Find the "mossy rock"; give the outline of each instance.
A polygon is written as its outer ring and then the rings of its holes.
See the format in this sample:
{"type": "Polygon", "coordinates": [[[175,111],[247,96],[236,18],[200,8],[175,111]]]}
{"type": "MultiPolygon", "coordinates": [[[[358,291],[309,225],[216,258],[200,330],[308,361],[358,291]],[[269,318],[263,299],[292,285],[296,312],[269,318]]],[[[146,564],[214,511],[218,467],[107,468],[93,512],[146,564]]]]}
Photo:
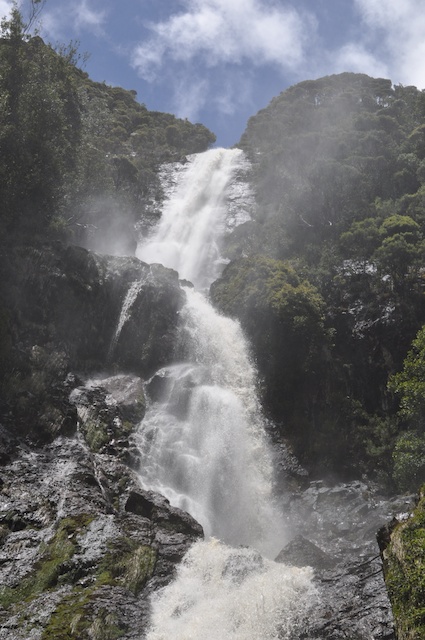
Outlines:
{"type": "Polygon", "coordinates": [[[423,485],[419,495],[419,501],[410,518],[404,522],[398,523],[392,531],[389,546],[383,551],[385,579],[393,609],[398,640],[422,640],[425,636],[425,485],[423,485]]]}
{"type": "Polygon", "coordinates": [[[61,584],[72,584],[75,580],[74,566],[70,562],[77,548],[76,536],[84,530],[94,518],[88,514],[81,514],[74,517],[68,517],[61,520],[53,537],[45,546],[40,548],[40,558],[33,570],[17,587],[3,587],[0,591],[0,606],[6,609],[14,605],[20,607],[33,600],[45,591],[53,588],[61,584]]]}
{"type": "Polygon", "coordinates": [[[56,609],[42,635],[42,640],[81,640],[86,638],[92,640],[116,640],[125,634],[127,627],[120,617],[113,610],[107,610],[99,604],[99,596],[104,588],[113,587],[123,587],[134,595],[138,595],[148,580],[153,574],[157,558],[157,552],[151,547],[139,544],[128,538],[119,538],[112,544],[110,549],[105,555],[100,564],[92,586],[87,589],[76,585],[69,595],[65,597],[56,609]]]}
{"type": "Polygon", "coordinates": [[[41,640],[81,640],[85,638],[92,640],[115,640],[123,636],[127,629],[114,612],[110,612],[103,608],[95,609],[95,588],[87,589],[75,588],[71,594],[65,598],[56,609],[43,633],[41,640]]]}
{"type": "Polygon", "coordinates": [[[136,595],[140,592],[148,580],[153,574],[155,567],[157,558],[157,554],[156,550],[149,546],[140,544],[128,538],[122,538],[115,541],[110,550],[105,556],[100,565],[100,571],[97,577],[98,584],[121,585],[136,595]]]}

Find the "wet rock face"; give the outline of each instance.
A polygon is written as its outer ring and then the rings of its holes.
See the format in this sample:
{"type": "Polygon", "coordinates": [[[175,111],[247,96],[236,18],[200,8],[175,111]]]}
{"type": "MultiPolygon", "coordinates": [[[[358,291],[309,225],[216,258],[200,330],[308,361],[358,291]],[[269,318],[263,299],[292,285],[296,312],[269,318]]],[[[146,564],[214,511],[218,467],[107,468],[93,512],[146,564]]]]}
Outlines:
{"type": "Polygon", "coordinates": [[[386,498],[361,481],[332,486],[320,481],[313,482],[304,490],[287,496],[285,510],[289,529],[293,531],[293,538],[282,550],[275,560],[295,566],[312,565],[321,600],[306,625],[302,640],[342,640],[348,638],[355,640],[395,640],[392,610],[384,580],[382,564],[376,539],[376,533],[382,523],[390,519],[394,513],[405,511],[410,499],[405,497],[386,498]]]}
{"type": "Polygon", "coordinates": [[[16,316],[11,318],[15,342],[21,342],[21,347],[37,345],[43,348],[61,348],[69,359],[71,368],[86,369],[104,365],[109,357],[110,364],[119,363],[122,367],[133,368],[140,372],[153,371],[163,363],[168,348],[168,359],[173,351],[174,333],[178,318],[178,311],[184,300],[184,294],[180,288],[177,273],[160,265],[149,266],[135,258],[100,256],[79,247],[65,247],[58,243],[37,248],[17,248],[1,262],[11,286],[2,284],[5,305],[16,316]],[[110,348],[128,289],[134,283],[141,283],[122,328],[122,333],[112,352],[110,348]]]}
{"type": "Polygon", "coordinates": [[[86,372],[114,369],[147,377],[160,367],[172,361],[180,308],[184,301],[184,293],[180,287],[177,273],[160,265],[148,265],[136,259],[97,255],[78,247],[66,247],[58,243],[39,247],[18,247],[2,253],[0,259],[3,275],[0,292],[4,305],[9,344],[10,367],[0,367],[0,415],[4,416],[2,422],[20,436],[28,435],[39,444],[71,432],[75,423],[75,408],[69,404],[68,397],[72,386],[68,373],[78,371],[86,372]],[[123,305],[132,286],[135,294],[123,314],[123,305]]]}
{"type": "Polygon", "coordinates": [[[156,494],[142,490],[135,475],[116,456],[91,453],[80,438],[59,437],[52,443],[36,451],[22,448],[13,462],[0,468],[0,638],[6,640],[48,639],[140,638],[149,612],[149,593],[171,581],[176,566],[192,543],[202,535],[202,529],[190,516],[170,506],[167,500],[156,494]]]}
{"type": "Polygon", "coordinates": [[[94,452],[108,453],[125,457],[129,446],[129,436],[133,432],[144,416],[146,406],[143,381],[137,376],[126,374],[120,374],[114,376],[90,379],[73,390],[70,395],[70,402],[76,409],[80,429],[89,448],[94,452]]]}
{"type": "Polygon", "coordinates": [[[148,266],[137,259],[95,255],[83,249],[58,244],[40,247],[14,248],[0,256],[4,274],[0,291],[5,307],[13,369],[0,368],[0,592],[0,640],[20,640],[140,638],[149,615],[149,594],[171,581],[175,566],[195,540],[202,536],[202,529],[190,516],[170,506],[166,499],[141,489],[138,479],[128,465],[132,460],[129,436],[141,421],[145,412],[144,378],[172,360],[180,307],[185,299],[176,273],[159,265],[148,266]],[[93,377],[93,371],[121,371],[121,374],[93,377]]]}
{"type": "Polygon", "coordinates": [[[425,616],[424,612],[425,586],[425,486],[422,486],[416,499],[416,503],[411,510],[400,514],[379,531],[378,538],[383,561],[385,578],[393,608],[398,640],[419,640],[425,637],[425,616]]]}

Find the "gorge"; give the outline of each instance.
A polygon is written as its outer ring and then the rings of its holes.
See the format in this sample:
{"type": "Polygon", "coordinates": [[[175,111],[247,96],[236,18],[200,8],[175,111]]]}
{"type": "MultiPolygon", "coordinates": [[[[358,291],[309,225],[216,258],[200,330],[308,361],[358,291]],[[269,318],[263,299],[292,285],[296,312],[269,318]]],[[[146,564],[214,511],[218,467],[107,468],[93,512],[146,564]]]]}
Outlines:
{"type": "MultiPolygon", "coordinates": [[[[130,92],[93,83],[36,38],[13,45],[24,74],[39,74],[39,83],[19,86],[17,121],[2,113],[1,141],[11,152],[0,157],[2,197],[0,351],[0,639],[10,640],[176,638],[239,640],[388,639],[396,637],[382,570],[383,561],[399,639],[422,637],[420,574],[423,494],[412,518],[413,495],[424,480],[421,387],[425,309],[423,293],[424,96],[412,87],[393,87],[390,81],[350,73],[301,83],[287,90],[250,121],[237,149],[208,149],[214,138],[204,127],[145,109],[130,92]],[[27,105],[45,86],[46,121],[24,119],[27,105]],[[43,128],[58,114],[65,124],[52,139],[43,128]],[[29,139],[38,151],[30,162],[23,150],[29,139]],[[49,166],[58,168],[54,180],[40,180],[49,166]],[[38,163],[45,153],[51,164],[38,163]]],[[[0,60],[8,78],[11,49],[7,39],[0,43],[0,60]]],[[[11,88],[0,77],[0,88],[6,105],[11,88]]]]}

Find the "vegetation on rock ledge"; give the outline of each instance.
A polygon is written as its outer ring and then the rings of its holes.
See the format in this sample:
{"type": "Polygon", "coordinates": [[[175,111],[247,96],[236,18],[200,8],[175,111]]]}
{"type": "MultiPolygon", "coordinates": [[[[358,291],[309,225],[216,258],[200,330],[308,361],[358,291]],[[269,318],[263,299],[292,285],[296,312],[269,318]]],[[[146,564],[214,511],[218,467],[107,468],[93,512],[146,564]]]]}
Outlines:
{"type": "Polygon", "coordinates": [[[420,492],[418,503],[411,517],[404,522],[397,524],[391,535],[391,541],[388,547],[383,551],[385,577],[396,621],[397,636],[399,640],[421,640],[425,634],[425,493],[425,485],[420,492]]]}

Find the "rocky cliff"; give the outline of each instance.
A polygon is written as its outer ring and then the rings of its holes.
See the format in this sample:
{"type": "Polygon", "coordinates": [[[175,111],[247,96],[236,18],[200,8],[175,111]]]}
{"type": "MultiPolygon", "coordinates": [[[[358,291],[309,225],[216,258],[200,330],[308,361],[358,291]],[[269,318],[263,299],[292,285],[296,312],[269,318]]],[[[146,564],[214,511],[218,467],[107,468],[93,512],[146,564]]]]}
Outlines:
{"type": "Polygon", "coordinates": [[[404,513],[385,527],[380,530],[378,538],[380,545],[384,566],[385,578],[394,613],[398,640],[421,640],[425,635],[425,611],[424,607],[425,597],[425,487],[423,486],[418,494],[417,503],[413,511],[404,513]]]}
{"type": "Polygon", "coordinates": [[[0,639],[17,640],[30,638],[138,638],[148,616],[148,594],[171,580],[174,568],[194,540],[202,536],[202,528],[188,515],[170,506],[165,498],[142,489],[133,468],[138,463],[128,439],[144,415],[145,403],[143,378],[172,359],[179,309],[185,299],[176,273],[159,265],[148,266],[136,259],[100,256],[76,247],[57,245],[17,247],[2,252],[3,341],[1,441],[0,511],[0,639]],[[98,374],[108,369],[113,375],[98,374]]]}

